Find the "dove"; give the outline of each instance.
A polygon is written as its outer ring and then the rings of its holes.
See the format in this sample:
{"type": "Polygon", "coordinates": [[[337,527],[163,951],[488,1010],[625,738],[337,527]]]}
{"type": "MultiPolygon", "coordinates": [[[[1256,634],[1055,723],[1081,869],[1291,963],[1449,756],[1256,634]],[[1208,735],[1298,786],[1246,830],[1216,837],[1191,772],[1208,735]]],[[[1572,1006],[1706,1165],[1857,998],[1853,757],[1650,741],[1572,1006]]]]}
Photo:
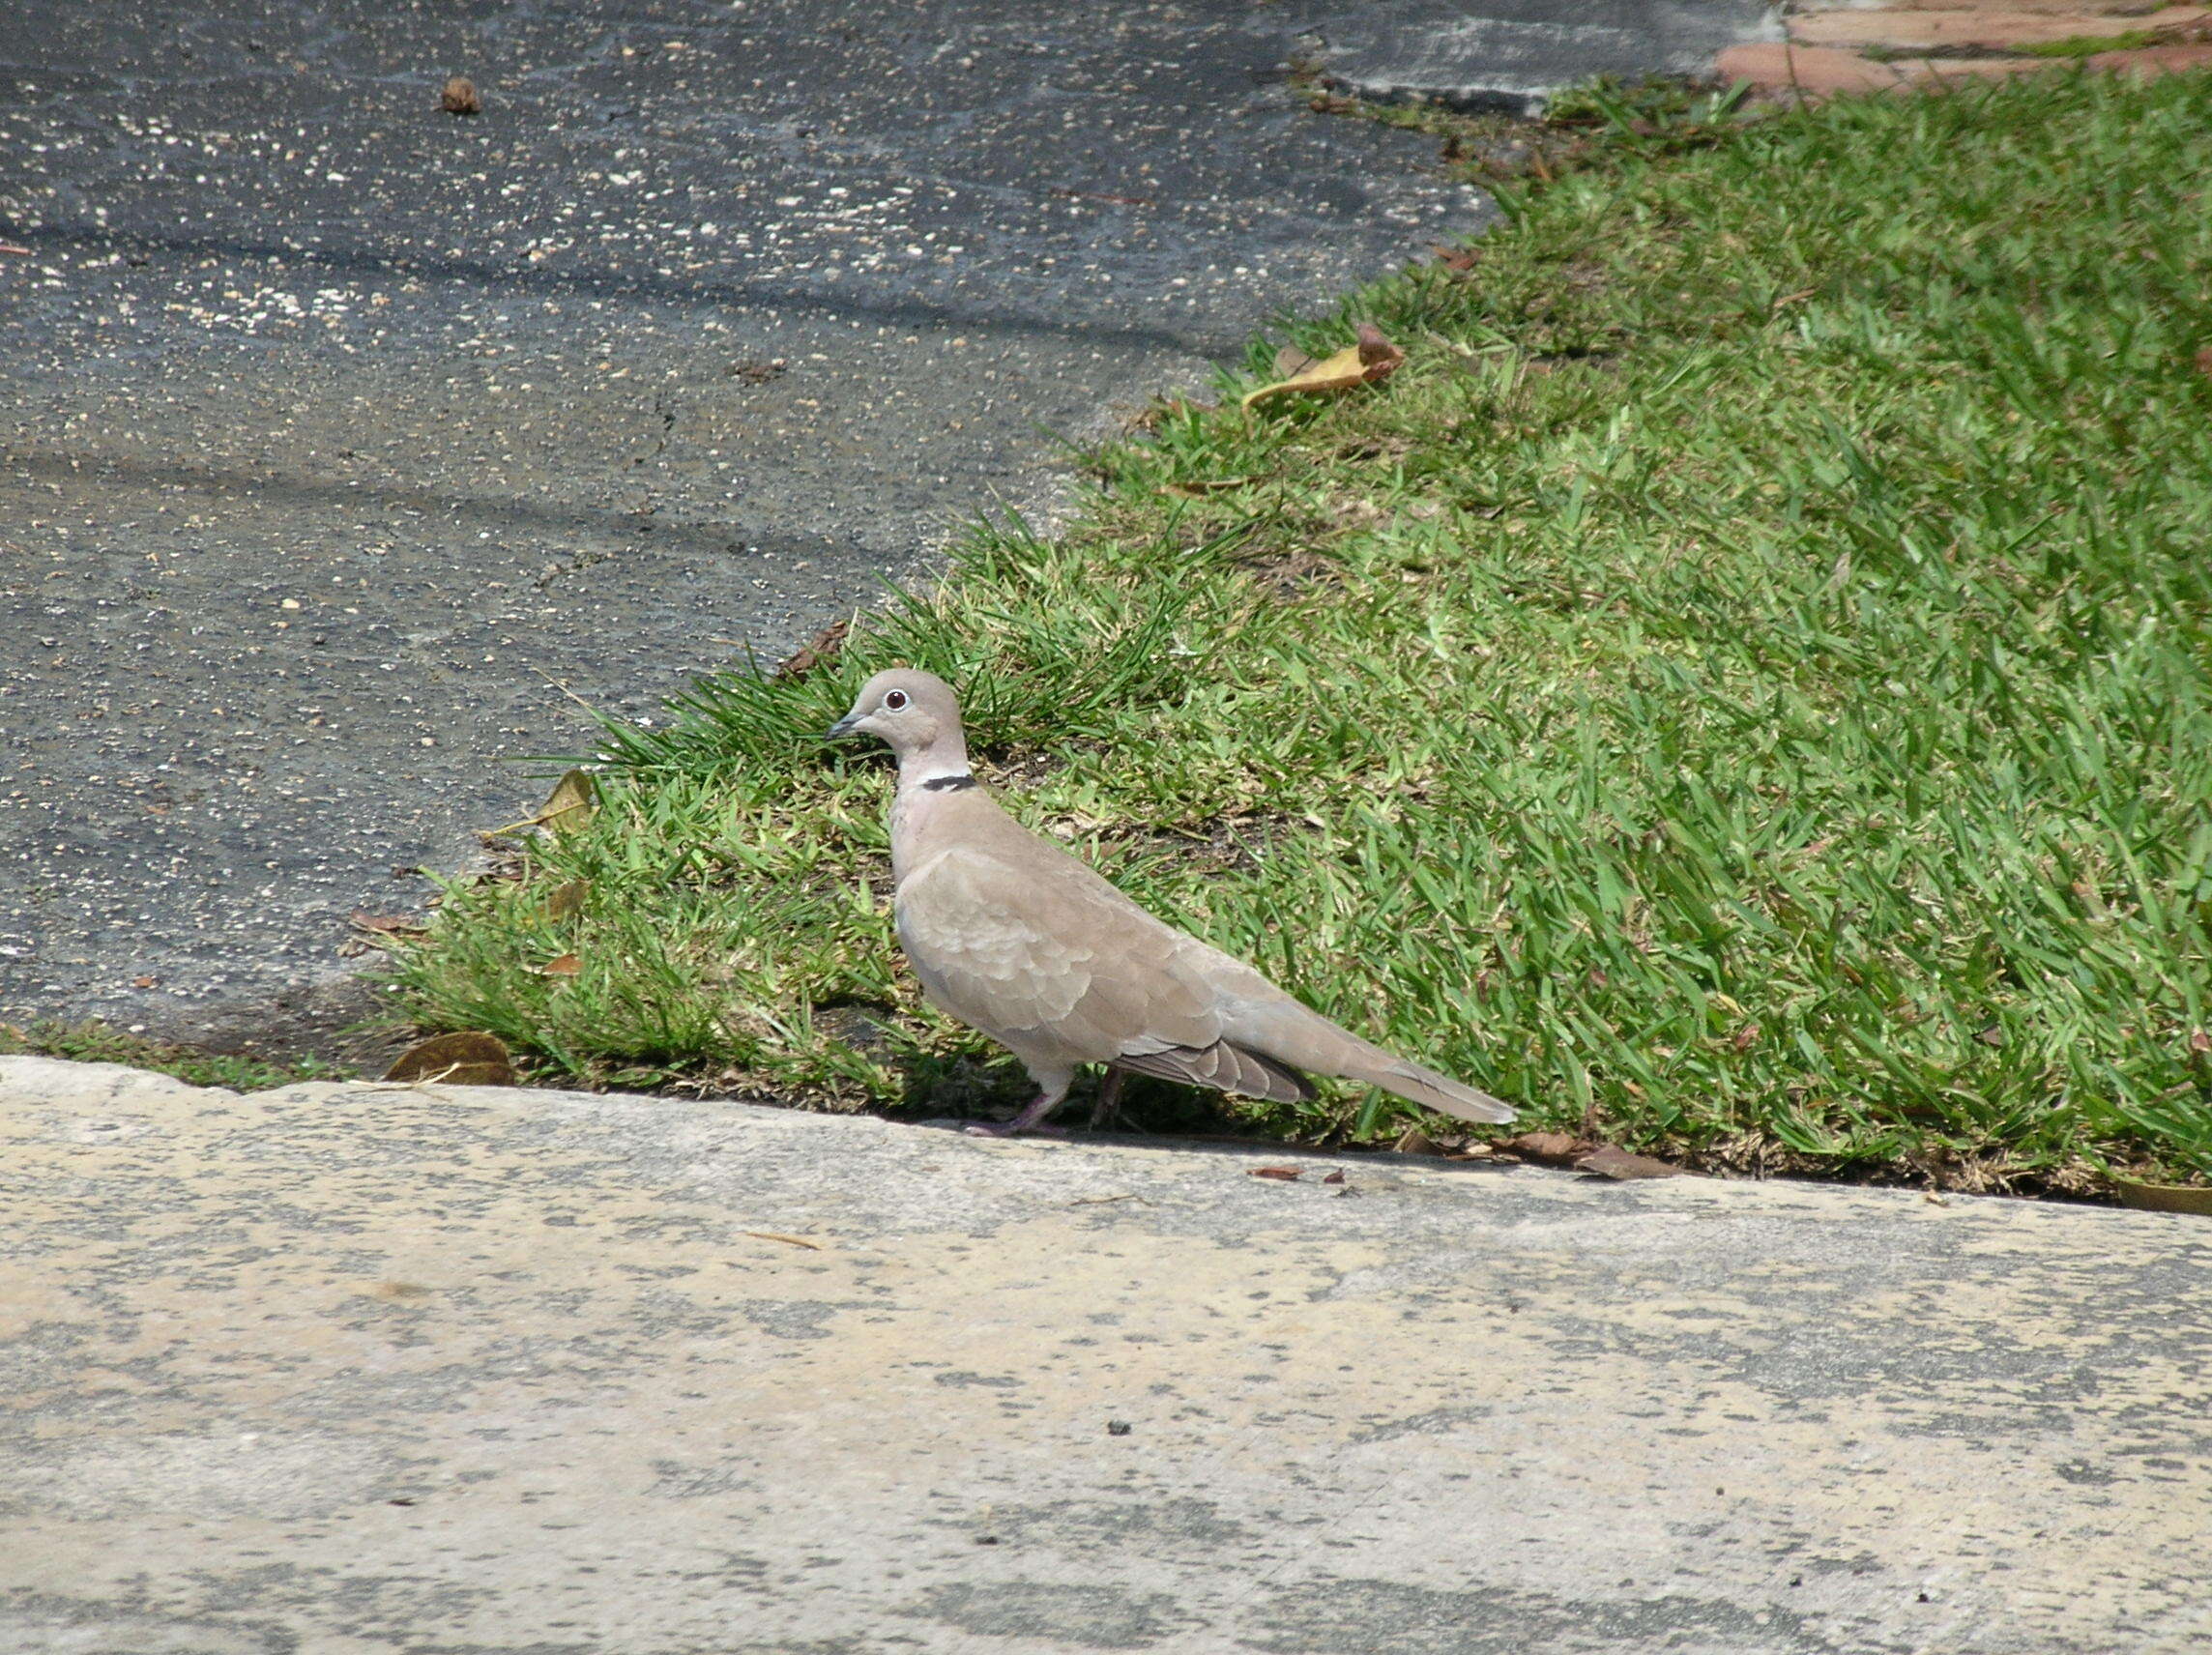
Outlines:
{"type": "Polygon", "coordinates": [[[957,697],[944,680],[919,670],[894,669],[872,676],[827,739],[869,735],[888,744],[899,764],[890,816],[896,935],[929,1002],[1013,1052],[1039,1089],[1033,1101],[1004,1127],[970,1127],[996,1135],[1043,1130],[1084,1063],[1109,1066],[1094,1123],[1106,1114],[1124,1072],[1285,1103],[1314,1096],[1308,1073],[1366,1083],[1430,1109],[1480,1123],[1509,1122],[1516,1111],[1499,1099],[1371,1043],[1312,1010],[1248,966],[1149,913],[1083,860],[1033,835],[999,807],[971,772],[957,697]]]}

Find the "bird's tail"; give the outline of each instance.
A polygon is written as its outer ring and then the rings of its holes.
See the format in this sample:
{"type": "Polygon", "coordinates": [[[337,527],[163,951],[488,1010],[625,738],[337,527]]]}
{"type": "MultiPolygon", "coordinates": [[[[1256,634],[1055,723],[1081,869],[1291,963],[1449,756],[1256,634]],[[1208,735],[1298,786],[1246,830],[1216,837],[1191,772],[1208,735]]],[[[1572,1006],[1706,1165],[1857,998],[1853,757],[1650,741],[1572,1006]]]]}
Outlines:
{"type": "Polygon", "coordinates": [[[1517,1112],[1503,1101],[1397,1055],[1350,1031],[1270,984],[1250,968],[1224,955],[1210,953],[1205,984],[1225,1006],[1224,1032],[1228,1042],[1290,1069],[1370,1084],[1414,1103],[1474,1123],[1499,1124],[1515,1120],[1517,1112]]]}
{"type": "Polygon", "coordinates": [[[1441,1074],[1382,1052],[1383,1062],[1341,1071],[1345,1078],[1366,1082],[1410,1101],[1469,1121],[1500,1124],[1516,1119],[1516,1111],[1501,1100],[1441,1074]]]}

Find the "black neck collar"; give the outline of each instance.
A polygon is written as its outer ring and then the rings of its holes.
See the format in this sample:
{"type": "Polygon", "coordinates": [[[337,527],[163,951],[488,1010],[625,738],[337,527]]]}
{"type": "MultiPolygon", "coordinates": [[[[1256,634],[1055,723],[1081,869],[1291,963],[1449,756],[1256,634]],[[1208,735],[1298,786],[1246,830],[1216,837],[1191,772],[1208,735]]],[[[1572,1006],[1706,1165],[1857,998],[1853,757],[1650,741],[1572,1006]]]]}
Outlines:
{"type": "Polygon", "coordinates": [[[951,792],[975,788],[977,784],[973,775],[965,773],[936,777],[921,783],[922,790],[935,792],[951,792]]]}

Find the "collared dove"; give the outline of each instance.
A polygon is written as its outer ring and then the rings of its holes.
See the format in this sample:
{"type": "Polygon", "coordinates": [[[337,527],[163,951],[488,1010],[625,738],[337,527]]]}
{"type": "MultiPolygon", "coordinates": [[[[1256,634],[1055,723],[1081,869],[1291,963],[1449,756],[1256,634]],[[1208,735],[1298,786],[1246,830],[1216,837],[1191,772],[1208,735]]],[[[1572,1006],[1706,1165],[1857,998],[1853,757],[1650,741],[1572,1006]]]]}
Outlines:
{"type": "Polygon", "coordinates": [[[1365,1041],[1303,1005],[1247,966],[1151,915],[1082,860],[1033,835],[1001,810],[971,775],[957,700],[946,682],[923,671],[896,669],[872,677],[828,737],[871,733],[892,747],[900,766],[890,817],[897,933],[930,1002],[1013,1051],[1039,1088],[1037,1096],[1002,1133],[1032,1131],[1065,1098],[1078,1064],[1105,1062],[1111,1089],[1125,1070],[1275,1102],[1312,1097],[1303,1070],[1366,1083],[1429,1108],[1477,1122],[1509,1122],[1516,1112],[1501,1101],[1365,1041]]]}

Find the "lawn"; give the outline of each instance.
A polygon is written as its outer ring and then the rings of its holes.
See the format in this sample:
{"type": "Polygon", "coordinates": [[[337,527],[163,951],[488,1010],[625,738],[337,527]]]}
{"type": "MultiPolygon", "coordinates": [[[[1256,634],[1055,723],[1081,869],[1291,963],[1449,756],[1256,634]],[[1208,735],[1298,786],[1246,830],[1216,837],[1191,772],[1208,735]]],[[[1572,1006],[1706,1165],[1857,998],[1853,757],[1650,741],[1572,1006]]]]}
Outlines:
{"type": "MultiPolygon", "coordinates": [[[[1502,192],[1508,216],[1461,264],[1424,264],[1254,348],[1215,407],[1163,407],[1141,433],[1082,457],[1095,486],[1057,539],[999,522],[963,535],[943,584],[861,621],[839,657],[799,677],[716,676],[650,727],[610,728],[597,817],[520,850],[513,877],[451,887],[428,937],[394,955],[399,998],[424,1029],[489,1029],[530,1055],[543,1077],[946,1115],[1011,1105],[1024,1086],[1009,1059],[920,1004],[890,937],[883,761],[818,742],[861,678],[887,663],[922,663],[966,685],[980,769],[1017,815],[1098,861],[1134,893],[1344,1021],[1520,1104],[1526,1125],[1557,1125],[1701,1166],[1922,1179],[1954,1186],[2093,1190],[2111,1176],[2212,1175],[2212,77],[2133,81],[2052,75],[1740,122],[1675,102],[1616,121],[1502,192]],[[1237,407],[1286,338],[1320,356],[1349,343],[1354,318],[1374,319],[1408,354],[1394,378],[1340,397],[1237,407]]],[[[1336,1142],[1386,1140],[1408,1123],[1397,1101],[1340,1088],[1302,1107],[1226,1105],[1239,1128],[1336,1142]]],[[[1151,1126],[1222,1119],[1168,1089],[1132,1088],[1134,1115],[1151,1126]]]]}

